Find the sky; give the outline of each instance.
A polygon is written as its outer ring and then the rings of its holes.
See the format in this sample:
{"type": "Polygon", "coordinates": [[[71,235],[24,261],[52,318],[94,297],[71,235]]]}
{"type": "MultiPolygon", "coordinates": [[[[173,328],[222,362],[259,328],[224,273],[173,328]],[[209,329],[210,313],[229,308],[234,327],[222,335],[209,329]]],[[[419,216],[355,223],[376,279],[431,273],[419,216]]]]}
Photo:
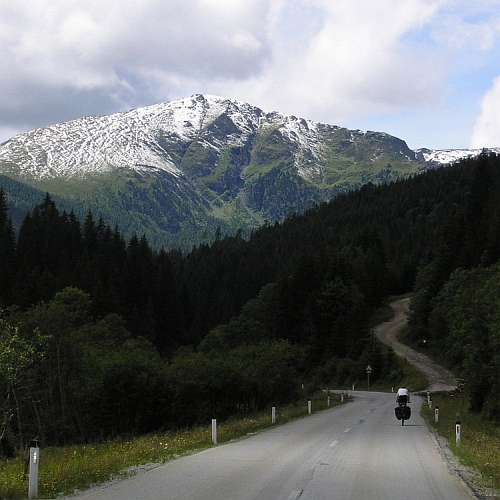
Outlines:
{"type": "Polygon", "coordinates": [[[0,0],[0,142],[29,130],[89,115],[104,115],[203,93],[244,101],[262,109],[355,129],[385,132],[405,140],[410,148],[450,149],[500,147],[500,0],[105,0],[0,0]]]}

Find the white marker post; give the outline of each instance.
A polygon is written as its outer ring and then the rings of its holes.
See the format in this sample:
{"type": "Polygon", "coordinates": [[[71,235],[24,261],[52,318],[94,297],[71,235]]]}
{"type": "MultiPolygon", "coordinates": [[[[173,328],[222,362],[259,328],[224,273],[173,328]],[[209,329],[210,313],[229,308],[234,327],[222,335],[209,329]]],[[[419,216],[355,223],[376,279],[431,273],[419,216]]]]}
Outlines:
{"type": "Polygon", "coordinates": [[[273,406],[272,409],[272,424],[275,424],[276,422],[276,407],[273,406]]]}
{"type": "Polygon", "coordinates": [[[38,493],[38,470],[39,464],[40,450],[38,441],[31,441],[30,446],[29,476],[29,490],[28,494],[30,499],[37,497],[38,493]]]}
{"type": "Polygon", "coordinates": [[[310,400],[308,400],[308,414],[311,414],[312,412],[312,401],[310,400]]]}
{"type": "Polygon", "coordinates": [[[437,405],[435,408],[435,423],[438,423],[439,421],[439,408],[437,405]]]}
{"type": "Polygon", "coordinates": [[[217,444],[217,421],[216,419],[212,419],[212,442],[214,445],[217,444]]]}
{"type": "Polygon", "coordinates": [[[456,415],[456,444],[457,446],[460,445],[461,437],[461,423],[458,412],[456,415]]]}

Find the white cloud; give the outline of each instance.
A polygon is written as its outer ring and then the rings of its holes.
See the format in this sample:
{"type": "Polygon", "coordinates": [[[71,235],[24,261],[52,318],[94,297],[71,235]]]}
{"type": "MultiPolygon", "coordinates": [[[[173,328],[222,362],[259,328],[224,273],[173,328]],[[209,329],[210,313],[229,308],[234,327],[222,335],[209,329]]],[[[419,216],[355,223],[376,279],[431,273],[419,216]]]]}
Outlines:
{"type": "Polygon", "coordinates": [[[21,127],[29,124],[45,124],[95,112],[106,113],[181,96],[191,83],[196,93],[204,91],[205,82],[227,79],[240,80],[259,73],[264,62],[272,54],[265,20],[271,10],[272,0],[239,0],[235,2],[220,0],[81,0],[39,0],[35,2],[24,0],[0,0],[0,51],[3,55],[0,59],[0,122],[12,129],[15,122],[21,127]],[[45,123],[42,108],[42,97],[46,102],[45,123]]]}
{"type": "MultiPolygon", "coordinates": [[[[199,93],[211,93],[246,101],[263,108],[342,125],[379,117],[385,123],[404,114],[404,123],[411,123],[411,117],[456,115],[457,95],[464,95],[464,101],[476,103],[491,81],[491,75],[476,88],[466,83],[497,63],[493,55],[499,53],[500,9],[498,0],[298,0],[106,0],[0,0],[0,75],[0,125],[5,131],[24,130],[90,114],[104,114],[199,93]],[[454,111],[445,110],[453,103],[454,111]]],[[[432,119],[428,127],[446,126],[446,119],[432,119]]],[[[419,131],[425,130],[425,124],[419,123],[419,131]]]]}
{"type": "Polygon", "coordinates": [[[439,22],[434,26],[433,33],[434,38],[451,49],[458,50],[464,50],[477,49],[482,51],[491,50],[500,31],[499,0],[483,0],[472,2],[468,0],[456,0],[444,4],[440,14],[439,22]]]}
{"type": "MultiPolygon", "coordinates": [[[[406,107],[417,106],[438,100],[442,89],[440,83],[443,72],[440,55],[416,50],[404,42],[404,36],[409,32],[419,29],[433,18],[440,3],[435,1],[413,0],[403,2],[396,0],[359,0],[354,3],[349,0],[317,0],[306,2],[293,2],[294,8],[303,12],[302,19],[305,32],[299,26],[297,36],[301,38],[301,45],[290,50],[283,46],[275,54],[275,58],[261,75],[235,86],[227,85],[226,93],[234,89],[244,98],[266,107],[286,112],[290,111],[303,116],[341,120],[358,115],[377,112],[383,109],[397,111],[406,107]],[[321,23],[316,21],[321,10],[321,23]]],[[[286,14],[286,9],[276,21],[280,23],[286,14]]]]}
{"type": "Polygon", "coordinates": [[[500,76],[494,79],[492,88],[486,93],[481,103],[481,112],[474,126],[470,146],[472,148],[495,147],[500,147],[500,76]]]}
{"type": "Polygon", "coordinates": [[[107,84],[116,84],[112,73],[126,70],[140,73],[142,67],[155,67],[168,73],[180,72],[189,75],[247,75],[250,67],[253,72],[265,54],[266,41],[259,17],[266,8],[266,1],[253,2],[251,10],[249,1],[237,2],[237,8],[230,2],[201,0],[197,1],[171,0],[128,1],[114,0],[103,2],[99,0],[75,1],[39,1],[34,5],[48,7],[46,11],[21,0],[17,5],[14,17],[2,24],[3,39],[8,43],[7,59],[30,76],[55,83],[98,87],[107,84]]]}

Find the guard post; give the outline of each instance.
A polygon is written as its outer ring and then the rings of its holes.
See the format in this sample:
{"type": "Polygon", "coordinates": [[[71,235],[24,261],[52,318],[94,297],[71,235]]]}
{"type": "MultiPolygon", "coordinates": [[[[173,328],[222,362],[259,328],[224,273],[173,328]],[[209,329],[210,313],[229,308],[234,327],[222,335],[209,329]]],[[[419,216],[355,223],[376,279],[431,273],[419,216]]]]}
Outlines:
{"type": "Polygon", "coordinates": [[[217,443],[217,419],[212,419],[212,433],[211,431],[212,438],[212,442],[215,446],[217,443]]]}
{"type": "Polygon", "coordinates": [[[456,416],[456,444],[457,446],[460,445],[461,437],[461,423],[459,413],[457,413],[456,416]]]}
{"type": "Polygon", "coordinates": [[[29,465],[29,477],[28,496],[30,499],[37,498],[38,492],[38,473],[40,454],[40,450],[39,443],[36,439],[30,442],[29,465]]]}

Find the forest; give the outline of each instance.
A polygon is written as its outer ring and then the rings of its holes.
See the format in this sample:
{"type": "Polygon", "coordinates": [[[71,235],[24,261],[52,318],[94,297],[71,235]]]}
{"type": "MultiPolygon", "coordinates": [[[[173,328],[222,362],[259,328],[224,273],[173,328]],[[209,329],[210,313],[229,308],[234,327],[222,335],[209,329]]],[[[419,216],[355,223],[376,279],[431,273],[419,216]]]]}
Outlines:
{"type": "Polygon", "coordinates": [[[48,193],[25,217],[17,233],[9,215],[4,191],[0,188],[0,452],[5,455],[14,454],[35,437],[47,445],[78,443],[194,425],[293,401],[298,397],[303,383],[341,387],[364,379],[366,364],[373,366],[372,379],[398,377],[393,351],[384,351],[370,332],[369,316],[391,296],[411,293],[410,336],[415,343],[422,342],[465,380],[470,390],[470,408],[494,420],[500,420],[500,393],[497,375],[500,371],[500,156],[484,153],[479,157],[380,186],[370,184],[317,206],[300,215],[292,213],[284,222],[264,225],[249,236],[215,234],[213,243],[198,245],[188,252],[151,247],[146,235],[134,235],[126,242],[117,226],[112,228],[89,212],[82,222],[72,212],[60,211],[48,193]]]}

